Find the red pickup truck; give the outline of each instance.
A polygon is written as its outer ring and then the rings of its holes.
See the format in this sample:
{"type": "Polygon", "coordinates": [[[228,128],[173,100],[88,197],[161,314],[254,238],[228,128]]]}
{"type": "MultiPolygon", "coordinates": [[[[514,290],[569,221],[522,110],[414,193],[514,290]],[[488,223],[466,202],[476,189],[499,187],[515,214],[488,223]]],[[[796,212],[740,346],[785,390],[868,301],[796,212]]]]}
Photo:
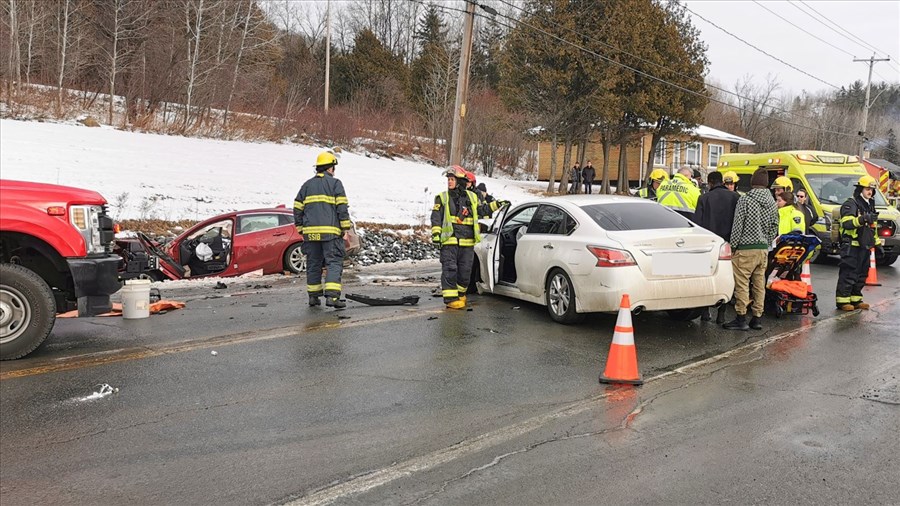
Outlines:
{"type": "Polygon", "coordinates": [[[110,296],[122,287],[118,276],[119,256],[110,253],[114,236],[113,221],[107,214],[107,201],[97,192],[71,187],[0,179],[0,360],[20,358],[35,350],[51,332],[57,313],[78,309],[80,316],[93,316],[111,310],[110,296]]]}

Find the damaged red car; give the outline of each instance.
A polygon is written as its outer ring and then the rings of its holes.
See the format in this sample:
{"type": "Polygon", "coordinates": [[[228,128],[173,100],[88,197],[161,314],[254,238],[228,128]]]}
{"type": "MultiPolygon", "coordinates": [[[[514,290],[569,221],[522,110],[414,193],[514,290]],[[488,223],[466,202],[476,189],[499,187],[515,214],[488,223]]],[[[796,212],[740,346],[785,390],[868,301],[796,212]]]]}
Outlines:
{"type": "MultiPolygon", "coordinates": [[[[306,259],[301,250],[302,236],[296,232],[292,210],[283,207],[226,213],[203,221],[185,231],[169,242],[161,244],[140,233],[132,237],[117,240],[117,249],[123,260],[119,271],[124,279],[140,277],[156,280],[209,277],[232,277],[250,273],[273,274],[285,272],[298,273],[305,271],[306,259]]],[[[359,251],[359,241],[354,229],[344,236],[348,256],[359,251]]]]}

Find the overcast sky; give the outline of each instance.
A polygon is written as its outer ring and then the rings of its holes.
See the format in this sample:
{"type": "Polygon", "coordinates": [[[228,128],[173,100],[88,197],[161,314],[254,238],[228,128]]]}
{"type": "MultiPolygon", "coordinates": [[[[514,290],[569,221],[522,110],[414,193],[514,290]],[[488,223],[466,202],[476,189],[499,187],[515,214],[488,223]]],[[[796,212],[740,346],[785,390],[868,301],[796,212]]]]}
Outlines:
{"type": "Polygon", "coordinates": [[[851,0],[816,1],[812,0],[749,1],[727,0],[688,0],[684,2],[690,10],[754,45],[815,77],[805,75],[748,46],[697,16],[693,16],[694,23],[702,32],[702,37],[709,47],[708,56],[711,63],[710,77],[730,89],[739,78],[749,73],[761,82],[767,74],[775,75],[785,91],[816,91],[833,89],[815,78],[837,86],[846,85],[857,79],[867,82],[868,63],[852,63],[853,57],[867,58],[873,55],[872,46],[878,49],[875,57],[891,56],[891,61],[875,63],[872,82],[883,81],[898,83],[900,77],[900,0],[871,1],[851,0]],[[859,41],[820,18],[816,11],[863,41],[859,41]],[[788,21],[806,30],[808,34],[790,25],[788,21]],[[812,35],[831,43],[832,47],[812,35]]]}

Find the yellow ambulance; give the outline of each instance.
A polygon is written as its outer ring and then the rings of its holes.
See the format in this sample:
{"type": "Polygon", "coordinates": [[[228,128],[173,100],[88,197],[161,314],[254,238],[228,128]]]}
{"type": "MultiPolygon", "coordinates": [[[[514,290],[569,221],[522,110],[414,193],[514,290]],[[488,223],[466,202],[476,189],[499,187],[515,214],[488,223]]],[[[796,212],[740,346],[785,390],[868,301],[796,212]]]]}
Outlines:
{"type": "MultiPolygon", "coordinates": [[[[833,214],[852,195],[859,178],[868,174],[856,156],[820,151],[784,151],[767,153],[726,153],[719,158],[717,169],[721,172],[735,171],[739,176],[737,191],[745,192],[750,190],[750,175],[761,167],[768,171],[770,185],[778,176],[786,176],[792,180],[794,193],[800,189],[806,190],[809,204],[814,207],[819,218],[812,228],[822,241],[822,253],[837,254],[839,245],[833,214]]],[[[884,243],[885,255],[878,259],[878,265],[892,265],[900,254],[900,211],[889,205],[882,192],[875,190],[875,205],[879,212],[878,233],[884,243]]]]}

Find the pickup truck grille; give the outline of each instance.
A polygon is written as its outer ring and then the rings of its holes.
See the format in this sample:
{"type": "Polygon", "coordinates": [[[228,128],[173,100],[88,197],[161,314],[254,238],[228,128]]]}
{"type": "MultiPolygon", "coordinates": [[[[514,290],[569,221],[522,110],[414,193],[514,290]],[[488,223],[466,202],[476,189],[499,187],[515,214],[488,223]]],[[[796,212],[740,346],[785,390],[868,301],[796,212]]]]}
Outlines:
{"type": "Polygon", "coordinates": [[[113,220],[108,215],[108,207],[104,205],[99,216],[100,236],[101,242],[108,253],[111,253],[114,239],[115,239],[114,224],[113,220]]]}

